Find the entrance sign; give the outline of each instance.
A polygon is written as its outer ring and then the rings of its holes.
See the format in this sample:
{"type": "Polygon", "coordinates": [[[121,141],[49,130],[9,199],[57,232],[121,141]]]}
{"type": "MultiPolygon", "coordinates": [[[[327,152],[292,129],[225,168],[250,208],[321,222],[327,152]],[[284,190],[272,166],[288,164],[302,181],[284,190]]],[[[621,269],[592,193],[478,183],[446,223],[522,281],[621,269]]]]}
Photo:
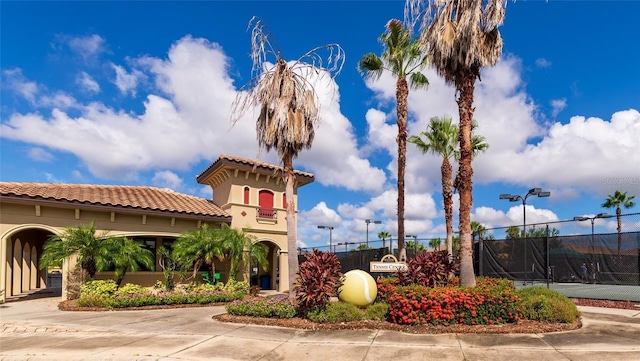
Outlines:
{"type": "Polygon", "coordinates": [[[406,262],[398,262],[397,258],[393,254],[389,254],[382,257],[381,261],[370,261],[370,272],[392,272],[404,271],[408,270],[406,262]]]}

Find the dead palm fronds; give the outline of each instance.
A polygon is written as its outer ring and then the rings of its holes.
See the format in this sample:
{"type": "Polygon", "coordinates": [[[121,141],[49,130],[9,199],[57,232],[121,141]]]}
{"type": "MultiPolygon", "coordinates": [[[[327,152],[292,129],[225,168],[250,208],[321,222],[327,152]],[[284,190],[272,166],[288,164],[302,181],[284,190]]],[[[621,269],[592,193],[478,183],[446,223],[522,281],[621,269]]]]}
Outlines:
{"type": "Polygon", "coordinates": [[[232,105],[231,119],[234,124],[250,109],[259,108],[259,113],[256,123],[256,134],[260,151],[275,149],[283,166],[283,177],[285,182],[288,261],[290,299],[295,299],[293,286],[298,269],[296,216],[294,200],[294,187],[295,179],[293,161],[302,149],[309,149],[313,143],[315,126],[320,122],[320,101],[314,85],[327,77],[332,79],[339,74],[344,64],[345,56],[343,49],[337,44],[329,44],[312,49],[293,62],[286,61],[275,39],[261,19],[253,17],[248,24],[251,31],[251,57],[253,61],[251,80],[240,89],[232,105]]]}

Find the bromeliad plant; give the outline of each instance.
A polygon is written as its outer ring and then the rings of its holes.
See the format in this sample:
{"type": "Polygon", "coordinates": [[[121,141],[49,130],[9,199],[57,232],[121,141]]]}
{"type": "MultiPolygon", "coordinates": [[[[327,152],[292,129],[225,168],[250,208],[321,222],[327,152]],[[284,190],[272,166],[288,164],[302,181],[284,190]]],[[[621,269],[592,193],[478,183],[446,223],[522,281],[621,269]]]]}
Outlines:
{"type": "Polygon", "coordinates": [[[399,272],[397,276],[397,280],[399,285],[407,286],[413,284],[429,287],[441,286],[447,284],[448,275],[456,271],[457,266],[450,258],[446,251],[439,251],[429,252],[423,251],[418,254],[407,262],[407,271],[399,272]]]}
{"type": "Polygon", "coordinates": [[[333,253],[316,250],[305,255],[306,260],[300,265],[295,286],[296,300],[302,314],[306,314],[310,310],[316,308],[323,308],[329,303],[330,297],[337,295],[337,290],[341,286],[343,274],[341,272],[341,266],[337,256],[333,253]]]}

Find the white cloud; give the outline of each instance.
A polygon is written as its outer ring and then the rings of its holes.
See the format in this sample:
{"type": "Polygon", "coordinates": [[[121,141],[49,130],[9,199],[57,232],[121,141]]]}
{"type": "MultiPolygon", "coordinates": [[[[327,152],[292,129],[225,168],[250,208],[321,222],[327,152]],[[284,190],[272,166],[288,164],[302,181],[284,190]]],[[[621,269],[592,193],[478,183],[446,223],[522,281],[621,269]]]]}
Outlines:
{"type": "Polygon", "coordinates": [[[55,158],[53,154],[42,148],[38,147],[33,147],[28,150],[28,157],[36,161],[43,162],[51,162],[55,158]]]}
{"type": "Polygon", "coordinates": [[[535,64],[537,67],[544,68],[550,67],[552,64],[550,61],[544,58],[538,58],[537,60],[536,58],[535,64]]]}
{"type": "Polygon", "coordinates": [[[99,93],[100,91],[100,87],[98,83],[87,73],[83,71],[78,74],[78,75],[76,79],[76,82],[86,91],[93,93],[99,93]]]}
{"type": "Polygon", "coordinates": [[[85,63],[90,63],[95,61],[106,49],[106,40],[97,34],[90,35],[77,37],[62,35],[58,35],[58,41],[67,45],[74,54],[82,58],[85,63]]]}
{"type": "Polygon", "coordinates": [[[304,211],[300,213],[300,218],[311,224],[332,227],[336,227],[340,225],[342,221],[342,219],[335,210],[328,208],[325,202],[321,202],[308,211],[304,211]]]}
{"type": "MultiPolygon", "coordinates": [[[[214,160],[221,153],[255,159],[257,152],[257,143],[255,139],[255,113],[250,111],[233,126],[230,122],[230,109],[237,92],[228,71],[230,60],[218,44],[186,36],[172,45],[166,59],[147,57],[128,59],[129,72],[122,66],[110,63],[116,74],[115,82],[122,93],[134,93],[140,80],[145,77],[154,82],[158,92],[147,94],[140,115],[124,109],[113,108],[98,102],[78,105],[79,115],[67,113],[63,109],[72,105],[71,99],[49,94],[48,106],[58,106],[48,115],[32,113],[14,114],[2,124],[2,133],[4,137],[73,153],[83,161],[95,176],[113,179],[134,179],[139,172],[151,169],[184,170],[199,160],[214,160]]],[[[322,122],[317,130],[313,149],[302,152],[294,166],[316,173],[316,181],[324,185],[374,192],[381,190],[385,182],[384,171],[373,166],[360,154],[352,123],[340,112],[338,86],[333,82],[312,80],[321,100],[322,122]],[[358,177],[345,177],[344,174],[358,174],[358,177]]],[[[264,161],[278,163],[274,152],[264,155],[264,161]]]]}
{"type": "Polygon", "coordinates": [[[129,93],[134,96],[136,95],[136,88],[140,79],[144,77],[144,74],[140,71],[134,68],[131,72],[127,72],[121,65],[111,64],[116,76],[113,82],[117,87],[121,93],[125,94],[129,93]]]}
{"type": "Polygon", "coordinates": [[[155,173],[152,179],[152,183],[158,187],[167,188],[174,190],[178,190],[182,188],[183,181],[178,175],[170,171],[166,170],[164,171],[159,171],[155,173]]]}
{"type": "Polygon", "coordinates": [[[552,99],[550,103],[552,107],[552,118],[555,119],[560,112],[566,108],[567,104],[567,99],[565,98],[561,98],[563,99],[552,99]]]}
{"type": "Polygon", "coordinates": [[[9,88],[32,104],[35,104],[36,100],[36,96],[38,92],[38,87],[37,83],[32,81],[28,81],[24,76],[20,68],[12,68],[14,69],[9,69],[2,72],[4,80],[3,82],[5,87],[9,88]]]}

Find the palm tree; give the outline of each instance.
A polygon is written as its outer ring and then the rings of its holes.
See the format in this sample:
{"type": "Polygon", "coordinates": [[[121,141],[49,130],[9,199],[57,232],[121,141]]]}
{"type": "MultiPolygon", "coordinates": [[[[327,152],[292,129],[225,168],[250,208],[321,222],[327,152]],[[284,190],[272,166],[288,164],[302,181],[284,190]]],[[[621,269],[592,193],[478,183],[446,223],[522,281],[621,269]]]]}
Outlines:
{"type": "MultiPolygon", "coordinates": [[[[408,142],[416,145],[423,154],[431,153],[442,157],[441,170],[441,178],[447,237],[446,242],[448,255],[452,255],[453,219],[453,184],[451,158],[458,159],[460,154],[457,148],[457,142],[459,131],[458,125],[453,124],[450,116],[445,116],[441,118],[437,117],[431,118],[428,130],[422,133],[418,136],[413,136],[409,137],[408,142]]],[[[474,135],[472,140],[474,155],[487,149],[488,145],[480,135],[474,135]]]]}
{"type": "Polygon", "coordinates": [[[63,233],[51,237],[44,245],[38,268],[43,269],[49,266],[62,264],[64,260],[74,255],[77,255],[77,264],[80,265],[82,270],[86,271],[90,279],[94,278],[97,271],[102,270],[98,268],[97,264],[104,264],[103,260],[110,258],[109,245],[113,237],[108,237],[106,232],[97,236],[94,220],[88,225],[81,225],[66,227],[63,233]]]}
{"type": "Polygon", "coordinates": [[[215,272],[215,259],[224,260],[224,243],[217,237],[215,229],[210,228],[205,222],[199,229],[183,232],[173,244],[172,255],[176,262],[183,267],[193,267],[192,279],[196,277],[199,268],[204,264],[209,265],[211,270],[210,276],[214,276],[215,272]]]}
{"type": "Polygon", "coordinates": [[[383,244],[382,247],[385,248],[386,248],[386,240],[391,240],[392,235],[389,232],[385,231],[380,231],[378,234],[378,238],[382,240],[383,244]]]}
{"type": "Polygon", "coordinates": [[[438,238],[434,238],[429,241],[429,246],[433,248],[433,250],[437,250],[439,248],[441,244],[441,240],[438,238]]]}
{"type": "Polygon", "coordinates": [[[226,224],[223,224],[220,230],[216,230],[216,238],[222,241],[224,254],[229,263],[229,278],[237,281],[237,276],[241,265],[248,265],[252,256],[257,262],[264,270],[268,264],[267,256],[268,254],[268,248],[265,244],[257,242],[257,238],[247,233],[247,229],[238,230],[230,227],[226,224]]]}
{"type": "Polygon", "coordinates": [[[485,226],[478,222],[472,220],[471,225],[472,236],[478,236],[479,239],[484,239],[484,236],[487,230],[485,226]]]}
{"type": "Polygon", "coordinates": [[[631,208],[635,206],[635,202],[633,202],[634,196],[627,196],[627,192],[623,192],[616,190],[613,195],[608,195],[606,200],[601,206],[604,208],[615,208],[616,210],[618,241],[617,253],[618,257],[620,257],[622,237],[621,206],[626,209],[631,208]]]}
{"type": "Polygon", "coordinates": [[[127,272],[135,272],[140,269],[140,265],[149,270],[154,270],[154,254],[149,250],[144,248],[140,243],[125,237],[113,238],[108,242],[108,246],[111,257],[107,259],[100,260],[98,268],[102,270],[107,269],[113,265],[114,270],[115,282],[119,288],[127,272]]]}
{"type": "Polygon", "coordinates": [[[409,86],[414,89],[425,88],[429,85],[427,77],[419,71],[426,65],[427,59],[423,54],[416,39],[412,35],[411,29],[406,29],[400,20],[392,19],[386,25],[387,31],[380,36],[380,40],[385,50],[380,57],[373,53],[367,53],[359,61],[357,67],[360,73],[367,79],[378,79],[385,70],[390,71],[396,79],[396,89],[397,113],[396,120],[398,127],[398,134],[397,138],[398,150],[397,199],[398,231],[398,244],[400,260],[404,261],[406,257],[404,221],[404,199],[405,187],[404,183],[406,163],[406,152],[408,105],[409,86]],[[406,81],[409,76],[410,82],[406,81]]]}
{"type": "Polygon", "coordinates": [[[446,82],[455,86],[459,111],[459,132],[460,155],[456,186],[460,195],[460,214],[459,219],[460,241],[460,286],[475,286],[471,240],[470,216],[472,205],[473,171],[471,163],[473,157],[472,144],[472,122],[474,110],[473,106],[475,83],[480,77],[480,72],[483,67],[495,65],[501,55],[503,43],[498,28],[504,22],[506,0],[471,0],[465,1],[443,0],[407,0],[405,10],[407,21],[411,23],[419,16],[422,20],[421,46],[425,49],[437,73],[444,78],[446,82]]]}
{"type": "Polygon", "coordinates": [[[297,157],[301,150],[310,148],[314,138],[314,128],[320,120],[319,101],[318,96],[309,78],[312,75],[321,78],[329,75],[332,79],[339,74],[344,63],[344,52],[338,44],[328,44],[311,50],[295,61],[288,63],[285,59],[268,29],[261,19],[254,17],[248,22],[251,29],[251,55],[253,62],[252,79],[242,87],[232,105],[231,116],[232,122],[237,122],[249,108],[259,107],[260,113],[256,122],[257,139],[260,150],[265,149],[269,151],[274,147],[283,166],[283,177],[285,185],[287,232],[288,264],[289,278],[288,282],[290,299],[295,300],[294,283],[298,271],[297,244],[297,229],[294,192],[295,177],[293,165],[293,159],[297,157]],[[329,51],[326,67],[322,67],[323,58],[320,54],[321,49],[329,51]],[[275,65],[269,67],[270,57],[275,65]]]}

